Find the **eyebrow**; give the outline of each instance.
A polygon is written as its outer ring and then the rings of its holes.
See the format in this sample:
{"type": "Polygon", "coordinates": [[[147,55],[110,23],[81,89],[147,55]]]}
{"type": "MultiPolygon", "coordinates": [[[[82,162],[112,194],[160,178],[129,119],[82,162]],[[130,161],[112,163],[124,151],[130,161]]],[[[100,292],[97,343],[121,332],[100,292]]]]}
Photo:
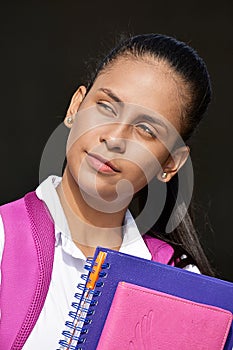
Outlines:
{"type": "Polygon", "coordinates": [[[108,95],[108,96],[116,102],[122,103],[123,105],[123,101],[116,95],[112,92],[112,90],[105,88],[101,88],[97,90],[100,91],[101,91],[108,95]]]}
{"type": "Polygon", "coordinates": [[[154,124],[159,125],[165,129],[168,134],[168,128],[166,124],[161,120],[159,118],[153,117],[149,115],[142,114],[141,116],[140,114],[140,118],[144,118],[142,119],[149,122],[149,123],[153,123],[154,124]]]}
{"type": "MultiPolygon", "coordinates": [[[[151,123],[159,125],[165,129],[168,134],[168,128],[164,122],[158,118],[150,116],[151,115],[142,114],[141,113],[140,118],[144,118],[142,119],[151,123]]],[[[111,90],[107,88],[99,88],[98,91],[101,91],[107,95],[116,102],[120,103],[124,105],[124,102],[111,90]]]]}

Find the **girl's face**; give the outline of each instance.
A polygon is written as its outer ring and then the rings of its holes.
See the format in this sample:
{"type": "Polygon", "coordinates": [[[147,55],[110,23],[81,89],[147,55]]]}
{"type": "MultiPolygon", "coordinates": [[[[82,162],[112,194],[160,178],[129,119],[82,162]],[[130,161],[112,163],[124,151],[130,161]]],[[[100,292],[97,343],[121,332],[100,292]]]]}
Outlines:
{"type": "Polygon", "coordinates": [[[185,161],[188,155],[188,149],[183,147],[173,153],[173,158],[170,153],[181,132],[181,103],[179,95],[179,88],[174,72],[163,63],[158,63],[154,61],[148,62],[130,59],[120,58],[98,76],[90,90],[85,97],[85,89],[82,85],[73,96],[67,115],[75,115],[74,121],[67,144],[67,166],[73,178],[83,192],[95,197],[99,196],[108,201],[114,201],[118,197],[129,199],[135,193],[143,187],[155,176],[164,181],[168,181],[175,174],[185,161]],[[161,176],[164,170],[168,174],[165,180],[161,176]]]}

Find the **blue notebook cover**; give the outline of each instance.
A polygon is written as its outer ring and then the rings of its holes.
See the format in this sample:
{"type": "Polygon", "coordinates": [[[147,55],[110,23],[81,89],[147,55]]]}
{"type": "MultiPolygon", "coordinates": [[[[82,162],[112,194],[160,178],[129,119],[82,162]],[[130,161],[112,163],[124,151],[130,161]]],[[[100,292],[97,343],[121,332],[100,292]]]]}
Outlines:
{"type": "MultiPolygon", "coordinates": [[[[233,312],[233,283],[207,276],[201,275],[178,268],[147,260],[123,253],[108,249],[97,247],[93,261],[95,260],[99,252],[102,251],[107,253],[103,267],[98,279],[95,289],[95,294],[92,299],[92,303],[89,307],[87,318],[90,322],[84,326],[85,332],[81,336],[81,344],[77,345],[77,350],[92,350],[96,348],[116,290],[119,281],[123,281],[131,283],[190,300],[201,303],[219,307],[233,312]]],[[[233,344],[233,331],[232,324],[224,350],[232,350],[233,344]]],[[[124,324],[124,320],[122,320],[122,327],[124,324]]]]}

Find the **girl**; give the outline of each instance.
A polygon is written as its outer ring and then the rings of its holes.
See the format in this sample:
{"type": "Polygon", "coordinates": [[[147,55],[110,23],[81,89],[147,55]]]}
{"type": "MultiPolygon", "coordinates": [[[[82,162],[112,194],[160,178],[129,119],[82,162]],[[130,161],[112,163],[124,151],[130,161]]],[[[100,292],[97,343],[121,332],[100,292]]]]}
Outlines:
{"type": "Polygon", "coordinates": [[[92,256],[97,245],[107,247],[137,256],[211,275],[212,271],[198,240],[184,201],[176,202],[180,190],[178,172],[190,156],[187,141],[205,113],[211,98],[211,86],[205,63],[191,47],[171,37],[155,34],[146,34],[128,38],[111,51],[99,66],[86,86],[80,86],[73,96],[64,123],[70,130],[67,146],[67,158],[62,178],[52,175],[39,185],[34,194],[26,195],[25,200],[0,207],[2,220],[0,225],[2,266],[1,303],[2,320],[0,331],[2,349],[56,349],[76,287],[84,270],[86,256],[92,256]],[[135,221],[147,205],[147,199],[150,195],[150,184],[155,180],[166,185],[167,192],[161,214],[154,214],[163,201],[163,196],[153,197],[153,206],[149,209],[150,225],[140,233],[135,221]],[[39,278],[42,287],[33,286],[33,278],[27,279],[28,275],[35,276],[33,261],[46,261],[46,266],[39,278]],[[133,218],[128,208],[136,200],[140,210],[133,218]],[[15,298],[21,319],[16,321],[17,315],[12,308],[11,291],[15,298]],[[36,297],[33,307],[23,307],[28,304],[27,292],[36,297]],[[166,230],[171,216],[174,217],[172,231],[167,235],[166,230]],[[9,326],[10,318],[14,312],[15,327],[9,326]],[[22,292],[16,293],[15,288],[23,281],[22,292]],[[35,242],[35,249],[28,242],[32,235],[35,242]],[[43,234],[43,240],[38,239],[41,230],[43,234]],[[52,223],[46,221],[50,214],[52,223]],[[13,276],[9,280],[9,270],[13,276]]]}

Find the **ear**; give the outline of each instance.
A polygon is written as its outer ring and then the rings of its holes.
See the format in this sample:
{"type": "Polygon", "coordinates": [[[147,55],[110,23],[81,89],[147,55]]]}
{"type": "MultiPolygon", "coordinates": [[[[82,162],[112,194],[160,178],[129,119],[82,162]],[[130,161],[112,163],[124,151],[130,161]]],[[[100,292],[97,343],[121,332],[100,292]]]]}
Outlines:
{"type": "Polygon", "coordinates": [[[187,146],[183,146],[179,148],[178,148],[173,152],[169,156],[164,165],[163,166],[163,170],[157,176],[157,177],[160,181],[167,182],[175,175],[184,164],[186,161],[188,157],[190,152],[190,148],[187,146]],[[165,172],[166,176],[162,176],[165,172]]]}
{"type": "Polygon", "coordinates": [[[78,110],[80,105],[84,98],[86,94],[86,87],[84,86],[80,86],[76,91],[72,97],[69,107],[67,111],[66,117],[64,121],[64,124],[69,128],[71,128],[73,121],[74,117],[78,110]]]}

